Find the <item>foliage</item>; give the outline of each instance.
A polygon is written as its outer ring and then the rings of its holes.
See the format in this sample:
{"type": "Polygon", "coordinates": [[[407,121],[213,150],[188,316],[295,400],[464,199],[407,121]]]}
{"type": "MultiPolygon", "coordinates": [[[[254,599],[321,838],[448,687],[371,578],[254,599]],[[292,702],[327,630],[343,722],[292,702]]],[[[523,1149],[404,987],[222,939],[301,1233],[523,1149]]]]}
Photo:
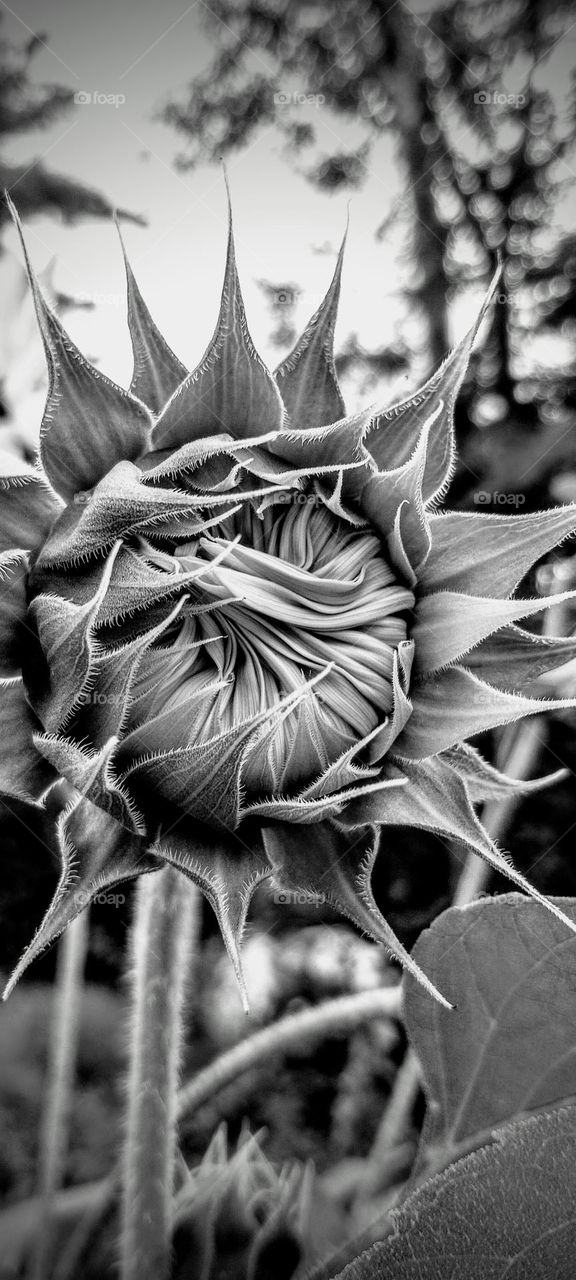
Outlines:
{"type": "Polygon", "coordinates": [[[163,114],[186,143],[179,162],[185,167],[241,148],[271,122],[286,139],[289,155],[308,155],[307,174],[314,184],[331,192],[360,184],[384,164],[381,139],[393,141],[403,180],[403,191],[384,205],[377,235],[400,249],[404,253],[406,298],[426,323],[430,365],[435,366],[449,345],[450,299],[489,277],[496,252],[503,254],[505,266],[493,319],[493,336],[459,407],[457,427],[466,466],[458,472],[455,495],[469,501],[472,487],[489,494],[520,491],[521,500],[534,500],[564,462],[574,467],[574,319],[576,296],[573,232],[566,224],[574,189],[575,99],[560,50],[576,13],[573,2],[559,6],[544,0],[497,5],[454,0],[413,17],[407,7],[374,0],[364,4],[291,2],[238,4],[233,0],[217,0],[207,18],[215,48],[212,65],[193,80],[187,98],[174,97],[163,114]],[[314,146],[317,119],[327,120],[335,136],[335,154],[320,156],[314,146]],[[320,108],[306,113],[300,102],[308,95],[320,108]],[[338,140],[351,134],[351,146],[338,149],[338,140]],[[253,49],[259,49],[258,70],[254,71],[253,49]]]}

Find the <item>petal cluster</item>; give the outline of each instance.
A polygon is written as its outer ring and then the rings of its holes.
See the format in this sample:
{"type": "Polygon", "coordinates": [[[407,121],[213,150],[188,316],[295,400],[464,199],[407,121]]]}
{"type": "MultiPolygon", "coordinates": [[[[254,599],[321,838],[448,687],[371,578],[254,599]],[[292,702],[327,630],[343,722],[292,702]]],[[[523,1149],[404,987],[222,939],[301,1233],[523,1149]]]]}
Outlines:
{"type": "Polygon", "coordinates": [[[116,386],[83,358],[49,307],[28,267],[51,378],[37,466],[1,476],[0,639],[4,731],[0,757],[0,793],[38,804],[57,800],[62,875],[56,897],[12,980],[104,886],[172,863],[197,882],[215,907],[227,947],[241,978],[239,947],[251,895],[257,882],[271,875],[286,889],[323,896],[401,959],[433,991],[378,911],[369,888],[372,865],[389,827],[407,823],[463,842],[538,897],[486,834],[473,806],[512,787],[466,740],[487,729],[566,702],[537,697],[537,678],[575,656],[575,639],[541,637],[517,624],[569,595],[528,600],[513,594],[533,563],[576,529],[576,505],[520,516],[444,513],[437,510],[454,466],[453,407],[495,281],[474,327],[417,395],[390,408],[346,416],[334,366],[332,347],[343,253],[326,297],[288,359],[272,375],[261,361],[250,338],[239,284],[231,223],[221,306],[214,335],[198,367],[189,374],[158,332],[125,261],[135,371],[129,391],[116,386]]]}

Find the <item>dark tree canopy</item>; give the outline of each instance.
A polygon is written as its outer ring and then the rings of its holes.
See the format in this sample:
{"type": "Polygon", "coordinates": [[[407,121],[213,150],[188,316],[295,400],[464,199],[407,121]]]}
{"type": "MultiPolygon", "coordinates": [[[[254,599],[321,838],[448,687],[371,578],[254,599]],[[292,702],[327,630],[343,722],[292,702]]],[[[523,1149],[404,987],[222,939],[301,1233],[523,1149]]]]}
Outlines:
{"type": "Polygon", "coordinates": [[[430,364],[438,364],[448,348],[448,313],[451,296],[466,286],[487,283],[499,254],[505,262],[492,336],[461,414],[460,429],[471,472],[501,476],[515,466],[512,454],[521,439],[529,454],[522,487],[527,490],[547,480],[560,461],[576,464],[572,426],[576,388],[571,370],[576,296],[574,240],[557,221],[558,206],[574,188],[575,96],[560,109],[553,61],[576,18],[575,0],[560,6],[552,0],[506,0],[494,3],[454,0],[417,17],[385,0],[312,2],[308,0],[216,0],[207,19],[216,46],[212,64],[194,80],[185,99],[171,101],[163,114],[186,142],[177,162],[185,168],[244,147],[262,126],[273,122],[284,136],[288,153],[306,163],[306,174],[317,187],[334,192],[361,186],[383,132],[392,135],[405,188],[397,201],[383,211],[377,234],[384,238],[393,223],[403,222],[411,260],[406,275],[406,295],[426,321],[430,364]],[[363,125],[363,141],[349,152],[336,145],[333,155],[316,153],[314,124],[298,118],[299,106],[274,101],[279,92],[287,98],[295,87],[302,94],[322,95],[322,107],[363,125]],[[556,339],[556,353],[566,349],[568,357],[525,361],[527,339],[532,335],[556,339]],[[510,428],[503,443],[497,430],[505,420],[510,428]]]}

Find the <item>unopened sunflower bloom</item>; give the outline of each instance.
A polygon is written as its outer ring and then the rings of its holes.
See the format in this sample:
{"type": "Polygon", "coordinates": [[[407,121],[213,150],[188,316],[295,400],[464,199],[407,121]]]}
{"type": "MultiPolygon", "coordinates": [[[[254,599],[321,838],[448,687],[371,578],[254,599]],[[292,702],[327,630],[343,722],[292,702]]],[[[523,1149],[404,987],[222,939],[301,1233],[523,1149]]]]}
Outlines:
{"type": "Polygon", "coordinates": [[[95,370],[72,343],[29,272],[51,377],[37,467],[4,476],[2,498],[2,687],[1,793],[39,804],[66,800],[57,822],[63,873],[53,902],[11,981],[106,887],[171,864],[197,883],[214,906],[228,951],[241,978],[240,942],[253,889],[268,876],[284,890],[324,897],[431,987],[379,913],[369,888],[372,868],[389,826],[412,825],[464,843],[528,892],[541,897],[493,844],[476,815],[474,804],[514,788],[465,741],[479,732],[570,702],[532,697],[534,679],[575,656],[576,640],[540,638],[516,624],[545,607],[542,599],[517,599],[513,591],[534,562],[576,529],[576,504],[519,516],[438,512],[454,464],[453,407],[480,320],[418,394],[391,408],[347,416],[335,372],[332,350],[343,250],[325,300],[288,358],[271,375],[256,352],[246,325],[230,226],[221,308],[214,335],[197,369],[188,373],[156,329],[126,262],[134,373],[127,392],[95,370]]]}

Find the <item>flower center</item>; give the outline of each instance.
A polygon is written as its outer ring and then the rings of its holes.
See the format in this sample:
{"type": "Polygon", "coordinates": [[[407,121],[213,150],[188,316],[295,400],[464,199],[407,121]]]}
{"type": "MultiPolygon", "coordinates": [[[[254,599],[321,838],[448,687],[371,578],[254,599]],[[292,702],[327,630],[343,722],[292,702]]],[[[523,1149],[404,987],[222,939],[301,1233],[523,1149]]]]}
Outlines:
{"type": "Polygon", "coordinates": [[[174,556],[158,552],[142,540],[139,549],[154,565],[174,572],[175,560],[184,573],[205,564],[191,603],[140,667],[133,691],[130,730],[145,729],[146,750],[163,751],[208,741],[237,726],[255,724],[244,743],[243,782],[248,795],[280,795],[316,779],[344,752],[376,728],[393,708],[392,676],[395,650],[408,633],[404,613],[415,605],[413,593],[398,583],[374,534],[347,524],[314,495],[283,493],[259,515],[247,503],[207,533],[178,548],[174,556]],[[210,606],[198,613],[198,604],[210,606]]]}

